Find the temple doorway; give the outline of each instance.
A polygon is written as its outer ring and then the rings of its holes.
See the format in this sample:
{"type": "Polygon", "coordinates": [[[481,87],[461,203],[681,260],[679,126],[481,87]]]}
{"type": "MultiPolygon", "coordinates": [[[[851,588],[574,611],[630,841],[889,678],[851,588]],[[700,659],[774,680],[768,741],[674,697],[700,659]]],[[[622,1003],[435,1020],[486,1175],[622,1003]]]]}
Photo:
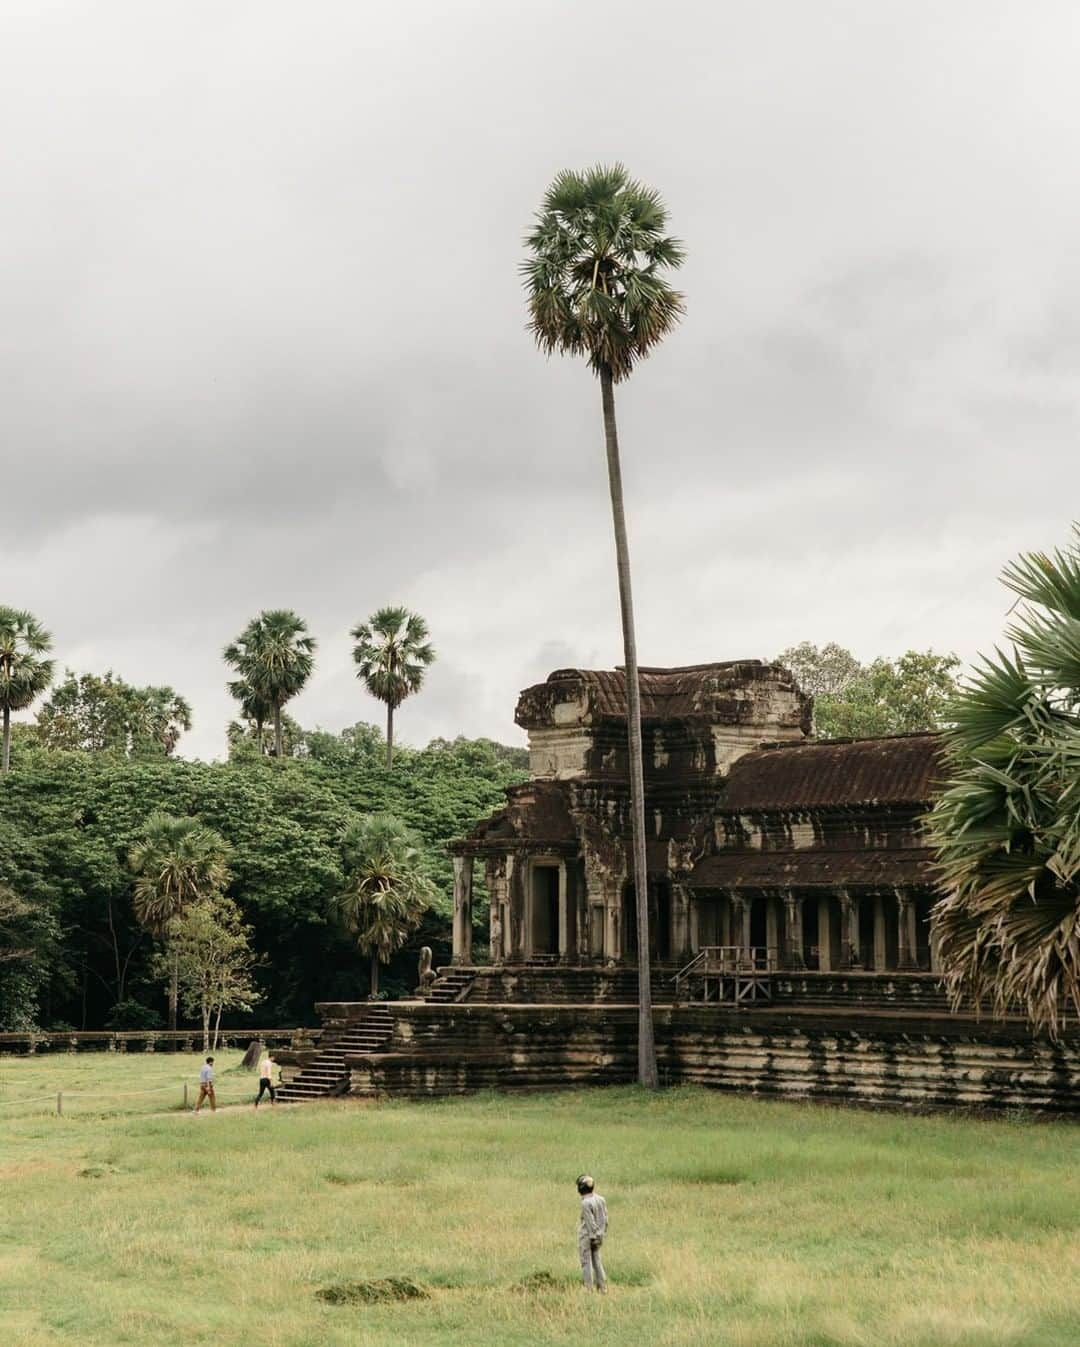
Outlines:
{"type": "Polygon", "coordinates": [[[559,954],[559,865],[534,864],[532,868],[531,893],[530,953],[534,955],[559,954]]]}
{"type": "MultiPolygon", "coordinates": [[[[670,957],[671,887],[665,880],[650,884],[649,930],[650,940],[650,958],[664,961],[670,957]]],[[[636,958],[638,946],[637,932],[636,892],[633,882],[628,882],[623,889],[623,954],[629,958],[636,958]]]]}

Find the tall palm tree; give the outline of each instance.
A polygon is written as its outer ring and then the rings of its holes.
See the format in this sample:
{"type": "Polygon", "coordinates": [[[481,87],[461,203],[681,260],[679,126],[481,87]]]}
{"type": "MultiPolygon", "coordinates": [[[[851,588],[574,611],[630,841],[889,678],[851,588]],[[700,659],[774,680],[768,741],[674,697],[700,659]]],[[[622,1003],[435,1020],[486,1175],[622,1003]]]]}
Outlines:
{"type": "MultiPolygon", "coordinates": [[[[155,812],[148,819],[142,836],[129,852],[129,865],[135,875],[133,906],[138,922],[160,939],[167,936],[171,922],[183,914],[192,903],[211,900],[221,894],[229,882],[226,844],[218,834],[195,819],[155,812]]],[[[172,961],[169,994],[169,1029],[176,1029],[178,990],[178,968],[175,956],[172,961]]]]}
{"type": "Polygon", "coordinates": [[[276,757],[284,756],[281,715],[283,705],[303,688],[313,670],[316,642],[307,633],[306,623],[290,610],[265,610],[250,622],[235,642],[225,648],[224,657],[250,691],[268,705],[274,726],[276,757]]]}
{"type": "Polygon", "coordinates": [[[377,813],[360,817],[350,824],[342,838],[341,849],[345,883],[333,901],[337,916],[371,960],[370,984],[372,998],[378,994],[378,962],[386,963],[419,924],[435,895],[435,886],[424,870],[418,839],[397,817],[387,813],[377,813]]]}
{"type": "Polygon", "coordinates": [[[422,685],[427,669],[435,660],[435,652],[428,639],[428,628],[423,618],[403,607],[385,607],[378,610],[368,621],[353,628],[351,634],[354,641],[353,657],[357,667],[357,678],[363,681],[370,694],[387,704],[386,765],[389,769],[393,762],[393,723],[395,710],[407,697],[417,692],[422,685]]]}
{"type": "Polygon", "coordinates": [[[951,708],[953,724],[944,731],[948,780],[928,820],[946,893],[934,909],[933,930],[953,1004],[989,1001],[997,1014],[1019,1007],[1036,1026],[1057,1033],[1066,1001],[1080,1014],[1080,526],[1072,545],[1063,551],[1024,554],[1006,568],[1001,579],[1024,603],[1007,635],[1015,648],[984,659],[951,708]]]}
{"type": "Polygon", "coordinates": [[[53,672],[53,661],[45,657],[51,647],[51,637],[31,613],[0,605],[0,711],[2,715],[2,751],[0,755],[0,771],[7,773],[10,769],[11,713],[27,707],[49,687],[53,672]]]}
{"type": "Polygon", "coordinates": [[[613,386],[629,377],[635,367],[675,326],[684,310],[684,297],[668,285],[663,273],[680,266],[685,256],[681,243],[665,233],[669,213],[657,192],[631,179],[621,164],[580,171],[562,171],[551,184],[526,243],[530,253],[523,265],[532,332],[541,350],[585,357],[600,382],[607,463],[616,552],[625,666],[639,984],[639,1082],[652,1089],[658,1086],[650,987],[648,891],[639,684],[629,556],[613,386]]]}

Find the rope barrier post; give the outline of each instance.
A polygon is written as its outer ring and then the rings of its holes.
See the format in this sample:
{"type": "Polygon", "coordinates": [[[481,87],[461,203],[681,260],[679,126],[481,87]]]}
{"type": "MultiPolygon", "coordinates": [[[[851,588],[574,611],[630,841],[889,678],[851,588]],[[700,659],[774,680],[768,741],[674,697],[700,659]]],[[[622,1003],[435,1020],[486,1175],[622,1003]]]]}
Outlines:
{"type": "Polygon", "coordinates": [[[186,1080],[183,1084],[183,1107],[186,1111],[188,1108],[188,1083],[186,1080]]]}
{"type": "Polygon", "coordinates": [[[62,1117],[62,1100],[63,1092],[58,1090],[56,1101],[57,1115],[62,1117]]]}

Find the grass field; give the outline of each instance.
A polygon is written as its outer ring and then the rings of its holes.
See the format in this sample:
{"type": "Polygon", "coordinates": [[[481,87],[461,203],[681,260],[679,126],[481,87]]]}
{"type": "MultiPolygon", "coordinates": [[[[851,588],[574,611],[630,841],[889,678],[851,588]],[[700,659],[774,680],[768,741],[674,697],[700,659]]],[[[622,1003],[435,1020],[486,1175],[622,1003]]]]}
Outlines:
{"type": "MultiPolygon", "coordinates": [[[[176,1110],[180,1079],[194,1077],[198,1057],[87,1055],[0,1061],[0,1342],[24,1347],[198,1344],[292,1347],[565,1344],[773,1347],[1075,1346],[1080,1337],[1080,1131],[1070,1125],[902,1117],[756,1102],[683,1090],[649,1097],[628,1089],[518,1098],[487,1096],[435,1104],[326,1104],[268,1110],[233,1109],[195,1119],[176,1110]],[[577,1284],[574,1177],[584,1168],[596,1173],[613,1222],[604,1255],[613,1284],[608,1298],[586,1297],[577,1284]],[[329,1304],[316,1297],[320,1289],[393,1277],[412,1278],[427,1296],[402,1302],[329,1304]],[[71,1095],[60,1118],[41,1105],[10,1102],[63,1089],[71,1095]],[[160,1095],[95,1101],[75,1095],[167,1086],[160,1095]]],[[[251,1077],[235,1071],[236,1054],[218,1054],[222,1095],[251,1094],[251,1077]]]]}

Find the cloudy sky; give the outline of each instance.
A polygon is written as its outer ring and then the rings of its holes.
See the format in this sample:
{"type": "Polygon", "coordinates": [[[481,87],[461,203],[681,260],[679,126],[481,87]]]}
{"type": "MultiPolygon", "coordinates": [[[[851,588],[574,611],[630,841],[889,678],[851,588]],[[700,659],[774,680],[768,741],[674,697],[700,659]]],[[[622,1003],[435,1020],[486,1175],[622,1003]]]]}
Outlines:
{"type": "Polygon", "coordinates": [[[621,655],[597,387],[583,365],[538,355],[527,336],[518,271],[523,231],[556,170],[617,158],[664,194],[688,248],[686,321],[619,396],[642,662],[660,665],[773,654],[800,639],[841,641],[865,658],[928,646],[972,657],[998,640],[1009,599],[994,577],[1014,551],[1063,543],[1080,508],[1080,97],[1080,10],[1072,1],[850,0],[641,3],[637,0],[394,0],[394,4],[7,0],[0,5],[1,601],[34,610],[53,632],[60,664],[176,686],[196,708],[187,754],[221,756],[230,708],[220,650],[262,606],[294,606],[319,640],[318,674],[291,709],[302,723],[334,729],[382,714],[352,678],[348,628],[384,602],[403,602],[427,615],[440,656],[426,689],[399,714],[403,738],[486,733],[512,742],[516,692],[560,665],[612,666],[621,655]]]}

